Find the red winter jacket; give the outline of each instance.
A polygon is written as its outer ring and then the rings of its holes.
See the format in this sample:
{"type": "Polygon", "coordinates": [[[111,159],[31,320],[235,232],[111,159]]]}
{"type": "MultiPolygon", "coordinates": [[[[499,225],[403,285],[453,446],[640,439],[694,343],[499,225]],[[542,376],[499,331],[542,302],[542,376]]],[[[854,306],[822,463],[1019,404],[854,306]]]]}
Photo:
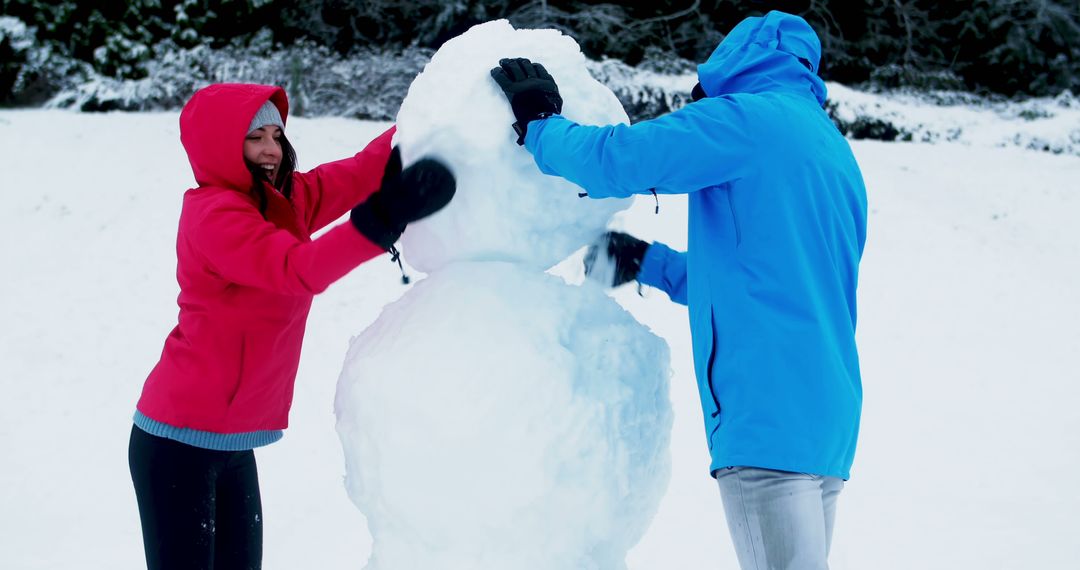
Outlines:
{"type": "Polygon", "coordinates": [[[137,408],[147,417],[177,427],[220,433],[286,429],[305,325],[313,297],[361,263],[385,252],[345,221],[313,241],[310,234],[337,219],[377,189],[390,152],[393,127],[351,158],[325,164],[307,173],[294,173],[291,201],[267,185],[268,202],[265,219],[249,191],[253,179],[243,160],[243,143],[253,114],[269,98],[278,108],[284,121],[287,116],[287,98],[282,88],[254,85],[218,84],[199,90],[186,105],[180,116],[181,139],[190,160],[198,186],[185,192],[177,239],[177,277],[180,287],[178,324],[166,339],[161,358],[146,380],[137,408]]]}

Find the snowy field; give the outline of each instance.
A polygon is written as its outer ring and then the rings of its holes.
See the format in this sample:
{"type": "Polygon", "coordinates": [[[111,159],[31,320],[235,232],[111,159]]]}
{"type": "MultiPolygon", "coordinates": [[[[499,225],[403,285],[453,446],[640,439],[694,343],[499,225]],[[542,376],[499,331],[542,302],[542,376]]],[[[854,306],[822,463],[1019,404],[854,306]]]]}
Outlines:
{"type": "MultiPolygon", "coordinates": [[[[1063,569],[1080,567],[1080,411],[1080,158],[991,145],[853,142],[870,191],[869,234],[860,287],[859,334],[865,393],[863,429],[852,478],[840,500],[832,562],[833,569],[1063,569]]],[[[2,204],[0,211],[0,462],[0,569],[135,569],[143,563],[138,517],[125,459],[135,400],[177,316],[174,241],[182,191],[193,183],[173,113],[82,115],[58,111],[4,111],[0,113],[2,204]]],[[[343,453],[334,427],[333,394],[349,342],[405,291],[396,266],[385,257],[366,263],[314,301],[288,430],[284,441],[258,451],[265,516],[265,569],[361,569],[372,545],[365,521],[345,494],[343,453]]],[[[640,297],[628,286],[614,297],[672,346],[671,398],[675,410],[671,483],[651,527],[627,560],[632,570],[737,569],[708,462],[692,368],[686,312],[652,289],[640,297]]],[[[304,168],[353,153],[386,125],[337,119],[293,119],[288,130],[304,168]]],[[[685,200],[662,196],[657,216],[650,196],[618,219],[619,227],[645,238],[685,247],[685,200]]]]}

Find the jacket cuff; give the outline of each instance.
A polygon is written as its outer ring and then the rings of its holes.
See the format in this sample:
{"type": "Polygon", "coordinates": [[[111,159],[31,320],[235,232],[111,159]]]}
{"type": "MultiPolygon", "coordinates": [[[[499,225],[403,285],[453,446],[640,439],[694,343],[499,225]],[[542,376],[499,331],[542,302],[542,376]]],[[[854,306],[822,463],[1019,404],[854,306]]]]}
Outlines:
{"type": "Polygon", "coordinates": [[[646,250],[641,263],[641,267],[637,279],[638,282],[645,285],[662,288],[662,284],[664,279],[664,271],[667,256],[672,250],[662,243],[657,242],[653,242],[646,250]]]}
{"type": "Polygon", "coordinates": [[[371,208],[365,203],[353,208],[350,215],[350,220],[357,231],[373,243],[388,251],[399,238],[404,228],[391,228],[375,215],[371,208]]]}

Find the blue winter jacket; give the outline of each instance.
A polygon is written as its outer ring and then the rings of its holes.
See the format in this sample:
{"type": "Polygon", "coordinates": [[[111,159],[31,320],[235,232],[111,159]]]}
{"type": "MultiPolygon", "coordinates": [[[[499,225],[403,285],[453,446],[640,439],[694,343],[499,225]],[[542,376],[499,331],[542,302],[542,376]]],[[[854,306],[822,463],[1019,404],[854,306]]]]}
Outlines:
{"type": "Polygon", "coordinates": [[[865,240],[866,196],[861,173],[849,146],[822,108],[827,89],[816,73],[820,55],[819,39],[803,19],[774,11],[739,23],[697,71],[707,97],[662,117],[628,126],[584,127],[559,116],[529,123],[525,145],[543,172],[563,177],[585,188],[591,198],[626,197],[651,191],[689,194],[688,252],[679,253],[658,242],[648,248],[638,281],[665,290],[674,301],[688,305],[695,365],[711,459],[710,472],[729,466],[748,466],[848,478],[856,446],[862,395],[855,336],[857,271],[865,240]]]}

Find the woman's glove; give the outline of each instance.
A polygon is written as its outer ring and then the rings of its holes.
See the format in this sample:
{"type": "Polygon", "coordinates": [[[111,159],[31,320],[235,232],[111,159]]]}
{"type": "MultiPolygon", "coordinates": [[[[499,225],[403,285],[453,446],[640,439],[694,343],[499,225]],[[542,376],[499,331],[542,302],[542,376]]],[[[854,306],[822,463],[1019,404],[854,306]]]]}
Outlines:
{"type": "Polygon", "coordinates": [[[363,202],[352,209],[350,218],[355,227],[367,238],[388,251],[398,239],[408,223],[416,221],[435,213],[449,203],[456,191],[456,182],[453,175],[447,167],[435,159],[425,158],[402,170],[399,147],[394,147],[386,166],[380,188],[363,202]]]}

